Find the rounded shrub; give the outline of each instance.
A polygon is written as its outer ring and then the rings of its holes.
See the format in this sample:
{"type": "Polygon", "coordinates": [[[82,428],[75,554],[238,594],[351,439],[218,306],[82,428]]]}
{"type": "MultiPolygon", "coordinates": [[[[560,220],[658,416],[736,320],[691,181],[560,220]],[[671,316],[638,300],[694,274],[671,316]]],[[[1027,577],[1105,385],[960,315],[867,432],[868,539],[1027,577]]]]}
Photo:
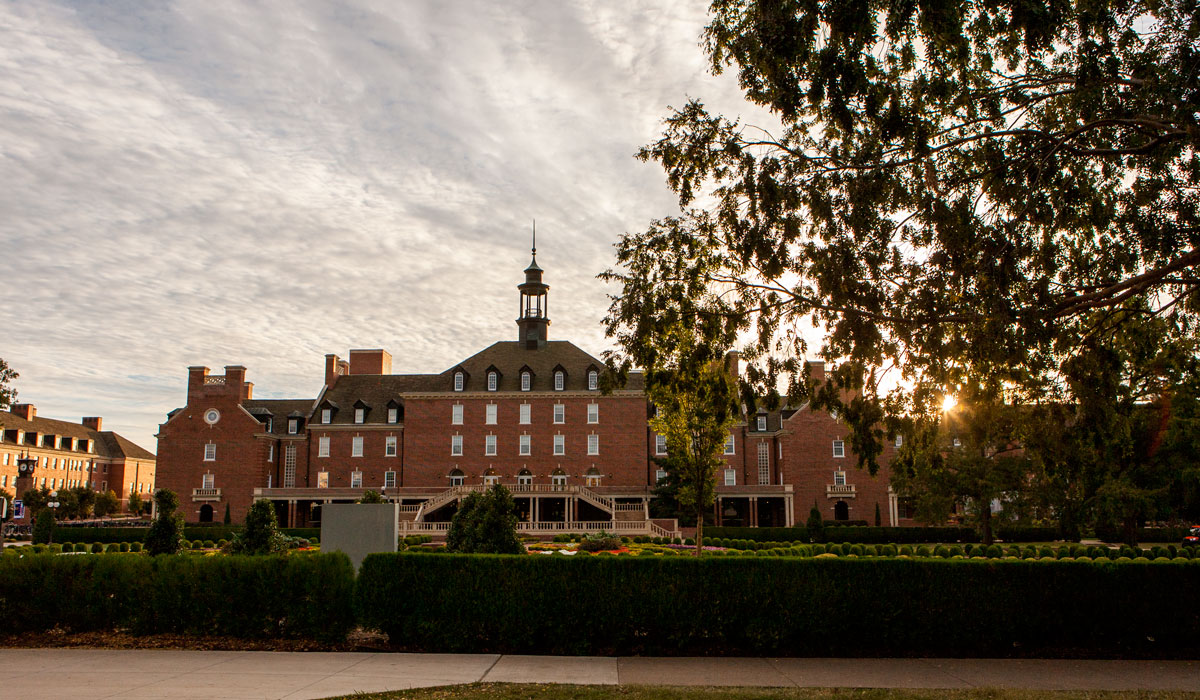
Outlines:
{"type": "Polygon", "coordinates": [[[105,548],[105,553],[116,553],[120,551],[119,544],[117,543],[109,543],[105,548]]]}
{"type": "Polygon", "coordinates": [[[672,540],[672,544],[682,544],[682,538],[678,537],[674,537],[672,540]]]}
{"type": "Polygon", "coordinates": [[[938,544],[934,547],[933,552],[933,556],[943,558],[949,558],[951,555],[951,550],[945,545],[938,544]]]}
{"type": "Polygon", "coordinates": [[[880,554],[883,556],[893,557],[897,555],[897,547],[893,544],[885,544],[880,547],[880,554]]]}
{"type": "Polygon", "coordinates": [[[203,545],[204,548],[209,549],[215,548],[215,542],[212,540],[204,540],[203,545]]]}
{"type": "Polygon", "coordinates": [[[104,544],[99,542],[94,542],[91,546],[91,553],[102,553],[104,550],[104,544]]]}
{"type": "Polygon", "coordinates": [[[639,551],[637,556],[642,557],[647,557],[647,556],[651,557],[655,556],[655,551],[648,549],[643,549],[639,551]]]}
{"type": "Polygon", "coordinates": [[[64,553],[70,553],[74,552],[74,547],[73,543],[68,542],[61,545],[61,551],[64,553]]]}
{"type": "Polygon", "coordinates": [[[1169,557],[1165,556],[1160,556],[1153,559],[1154,562],[1168,562],[1168,564],[1171,560],[1169,557]]]}
{"type": "Polygon", "coordinates": [[[684,539],[684,544],[690,546],[694,546],[695,542],[694,538],[688,538],[684,539]]]}
{"type": "Polygon", "coordinates": [[[126,542],[119,543],[118,552],[130,552],[130,543],[126,542]]]}
{"type": "Polygon", "coordinates": [[[136,553],[143,551],[143,544],[140,542],[131,542],[130,545],[130,551],[136,553]]]}
{"type": "Polygon", "coordinates": [[[826,553],[833,554],[837,556],[843,556],[843,550],[842,545],[838,544],[830,544],[826,546],[826,553]]]}
{"type": "Polygon", "coordinates": [[[858,556],[862,556],[864,551],[862,545],[856,544],[850,546],[849,553],[858,556]]]}
{"type": "Polygon", "coordinates": [[[1048,546],[1042,546],[1038,552],[1039,557],[1044,558],[1048,557],[1053,558],[1055,555],[1053,550],[1048,546]]]}
{"type": "Polygon", "coordinates": [[[992,544],[986,548],[985,555],[990,558],[1001,558],[1003,554],[1002,548],[996,544],[992,544]]]}
{"type": "Polygon", "coordinates": [[[957,544],[949,545],[950,556],[963,556],[963,550],[961,546],[957,544]]]}
{"type": "Polygon", "coordinates": [[[1160,545],[1156,545],[1151,548],[1151,557],[1156,560],[1160,558],[1167,558],[1167,551],[1164,547],[1160,545]]]}

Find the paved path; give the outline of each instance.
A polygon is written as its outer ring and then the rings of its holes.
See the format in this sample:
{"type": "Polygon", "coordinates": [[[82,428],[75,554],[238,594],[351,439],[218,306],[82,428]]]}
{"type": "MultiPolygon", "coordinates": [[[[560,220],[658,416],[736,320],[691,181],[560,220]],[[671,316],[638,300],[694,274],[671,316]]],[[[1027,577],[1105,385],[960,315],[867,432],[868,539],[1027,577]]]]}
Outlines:
{"type": "Polygon", "coordinates": [[[1072,690],[1200,690],[1200,661],[1118,661],[946,659],[820,659],[573,657],[367,653],[312,653],[142,650],[0,649],[0,697],[24,700],[50,699],[151,698],[188,699],[253,698],[299,700],[376,691],[476,682],[510,682],[732,686],[950,688],[994,687],[1072,690]]]}

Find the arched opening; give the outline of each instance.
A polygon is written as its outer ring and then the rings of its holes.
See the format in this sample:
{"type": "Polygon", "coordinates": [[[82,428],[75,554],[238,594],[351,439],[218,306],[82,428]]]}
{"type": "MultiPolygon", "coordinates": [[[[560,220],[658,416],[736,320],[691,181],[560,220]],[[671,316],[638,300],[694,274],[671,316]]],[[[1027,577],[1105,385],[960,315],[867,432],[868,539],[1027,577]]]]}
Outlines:
{"type": "Polygon", "coordinates": [[[214,514],[214,509],[211,504],[207,504],[202,505],[199,511],[199,522],[204,523],[209,523],[213,522],[214,514]]]}
{"type": "Polygon", "coordinates": [[[448,475],[451,486],[460,486],[464,484],[465,474],[459,469],[455,467],[448,475]]]}
{"type": "Polygon", "coordinates": [[[847,503],[843,500],[839,500],[834,507],[834,521],[845,521],[849,520],[849,508],[847,503]]]}
{"type": "Polygon", "coordinates": [[[484,472],[483,479],[483,484],[490,487],[499,484],[500,475],[493,468],[489,468],[484,472]]]}

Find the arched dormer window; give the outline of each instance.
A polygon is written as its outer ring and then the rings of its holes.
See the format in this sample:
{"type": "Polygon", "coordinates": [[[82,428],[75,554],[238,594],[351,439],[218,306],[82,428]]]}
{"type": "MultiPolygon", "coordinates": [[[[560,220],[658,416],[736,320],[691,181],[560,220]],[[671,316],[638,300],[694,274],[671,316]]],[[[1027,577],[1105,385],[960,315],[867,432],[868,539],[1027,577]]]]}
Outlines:
{"type": "Polygon", "coordinates": [[[465,378],[463,372],[459,371],[454,373],[454,391],[459,392],[464,391],[465,378]]]}
{"type": "Polygon", "coordinates": [[[489,371],[487,374],[487,387],[488,391],[496,391],[498,387],[498,373],[495,371],[489,371]]]}
{"type": "Polygon", "coordinates": [[[531,391],[531,376],[530,372],[526,371],[522,371],[520,381],[521,391],[531,391]]]}
{"type": "Polygon", "coordinates": [[[588,371],[588,390],[593,391],[598,390],[598,383],[599,375],[598,370],[592,369],[588,371]]]}
{"type": "Polygon", "coordinates": [[[563,391],[565,387],[565,372],[561,370],[556,370],[554,373],[554,389],[557,391],[563,391]]]}

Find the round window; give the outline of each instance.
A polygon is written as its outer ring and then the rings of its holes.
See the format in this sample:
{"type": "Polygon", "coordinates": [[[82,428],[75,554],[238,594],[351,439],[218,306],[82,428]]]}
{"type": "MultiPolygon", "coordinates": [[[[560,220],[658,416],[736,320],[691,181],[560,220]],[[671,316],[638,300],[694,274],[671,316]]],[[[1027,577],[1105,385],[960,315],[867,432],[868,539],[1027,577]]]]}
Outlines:
{"type": "Polygon", "coordinates": [[[211,425],[217,423],[220,418],[220,414],[218,410],[214,408],[206,410],[203,417],[205,422],[211,425]]]}

